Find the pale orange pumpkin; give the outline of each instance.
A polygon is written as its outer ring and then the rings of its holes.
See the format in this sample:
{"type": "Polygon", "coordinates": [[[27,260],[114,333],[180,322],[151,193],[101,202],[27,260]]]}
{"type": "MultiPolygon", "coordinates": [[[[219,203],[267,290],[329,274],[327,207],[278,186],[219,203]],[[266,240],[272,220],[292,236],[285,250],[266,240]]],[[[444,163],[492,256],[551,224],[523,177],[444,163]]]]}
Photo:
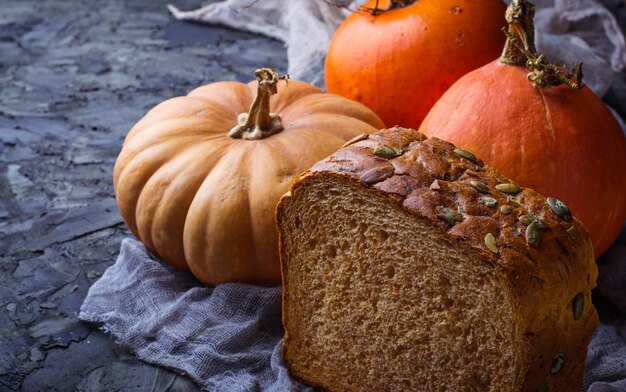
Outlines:
{"type": "Polygon", "coordinates": [[[468,72],[498,58],[505,39],[500,29],[505,26],[504,16],[505,6],[501,0],[372,0],[348,17],[335,32],[328,50],[325,66],[325,83],[328,91],[362,102],[378,114],[388,126],[398,125],[417,128],[436,101],[455,81],[468,72]]]}
{"type": "Polygon", "coordinates": [[[186,96],[173,98],[158,105],[134,126],[127,136],[115,166],[114,183],[119,209],[130,230],[152,251],[176,267],[190,271],[204,284],[215,285],[226,282],[240,282],[264,285],[280,285],[280,271],[274,215],[274,208],[281,195],[285,193],[294,178],[314,163],[330,154],[355,135],[371,132],[383,127],[381,120],[362,104],[334,95],[324,93],[316,87],[299,81],[280,81],[276,73],[267,68],[256,71],[259,83],[218,82],[197,88],[186,96]]]}
{"type": "Polygon", "coordinates": [[[510,21],[509,38],[501,60],[493,62],[464,76],[448,90],[431,110],[420,128],[423,133],[445,139],[474,153],[491,166],[498,168],[504,175],[517,181],[521,185],[532,188],[543,194],[556,197],[565,203],[588,230],[593,242],[596,257],[600,256],[612,243],[620,232],[626,218],[626,139],[617,121],[599,98],[587,87],[578,90],[581,81],[558,66],[551,72],[546,62],[538,67],[527,61],[537,62],[533,39],[533,24],[534,6],[522,0],[515,0],[506,16],[510,21]],[[573,89],[560,82],[572,84],[573,89]],[[561,85],[549,87],[551,83],[561,85]]]}

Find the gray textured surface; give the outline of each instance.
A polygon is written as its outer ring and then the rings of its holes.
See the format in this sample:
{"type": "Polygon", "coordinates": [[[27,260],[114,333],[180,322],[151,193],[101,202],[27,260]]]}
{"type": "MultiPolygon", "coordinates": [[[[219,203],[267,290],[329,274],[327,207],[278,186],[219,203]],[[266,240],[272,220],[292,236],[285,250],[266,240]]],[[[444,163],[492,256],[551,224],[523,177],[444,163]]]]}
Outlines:
{"type": "MultiPolygon", "coordinates": [[[[78,1],[0,0],[0,390],[75,390],[94,391],[133,390],[186,391],[196,387],[185,378],[143,363],[114,343],[110,337],[77,320],[76,314],[89,287],[115,259],[122,238],[129,235],[116,208],[111,178],[114,163],[126,132],[147,110],[162,100],[185,93],[197,85],[218,80],[250,81],[252,71],[262,64],[286,70],[286,57],[282,43],[222,28],[193,25],[172,20],[165,7],[166,1],[78,1]]],[[[178,6],[189,9],[202,5],[204,1],[176,0],[178,6]]]]}

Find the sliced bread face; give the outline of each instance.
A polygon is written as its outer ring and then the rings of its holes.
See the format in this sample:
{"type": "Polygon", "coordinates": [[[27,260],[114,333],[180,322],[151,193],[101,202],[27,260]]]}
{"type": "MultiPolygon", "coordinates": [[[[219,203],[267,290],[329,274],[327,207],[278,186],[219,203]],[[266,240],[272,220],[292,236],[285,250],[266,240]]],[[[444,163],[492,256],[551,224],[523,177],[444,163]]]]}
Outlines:
{"type": "Polygon", "coordinates": [[[496,390],[506,390],[521,378],[522,342],[517,331],[520,327],[512,311],[514,302],[505,278],[490,262],[468,248],[456,243],[426,222],[421,222],[382,195],[370,192],[352,183],[316,175],[310,179],[305,192],[296,192],[285,210],[284,230],[294,233],[284,239],[284,259],[288,266],[284,283],[289,287],[286,314],[286,358],[296,376],[330,390],[371,391],[398,390],[443,390],[452,385],[472,385],[478,390],[485,390],[493,384],[501,387],[496,390]]]}
{"type": "Polygon", "coordinates": [[[589,298],[597,274],[588,237],[581,224],[564,214],[557,215],[545,198],[528,189],[514,189],[513,184],[470,154],[436,138],[428,139],[412,129],[395,128],[384,130],[340,150],[305,173],[278,205],[277,212],[283,274],[283,323],[286,331],[283,352],[292,375],[311,385],[330,391],[494,391],[575,390],[581,383],[587,346],[598,317],[589,298]]]}

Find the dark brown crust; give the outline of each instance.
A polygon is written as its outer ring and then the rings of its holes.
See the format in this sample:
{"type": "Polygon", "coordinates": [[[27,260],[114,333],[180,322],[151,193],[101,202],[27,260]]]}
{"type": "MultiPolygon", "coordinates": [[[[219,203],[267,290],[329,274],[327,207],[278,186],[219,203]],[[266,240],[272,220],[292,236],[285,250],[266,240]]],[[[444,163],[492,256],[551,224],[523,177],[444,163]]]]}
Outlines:
{"type": "MultiPolygon", "coordinates": [[[[507,277],[519,305],[519,316],[528,350],[527,369],[524,384],[520,390],[533,392],[545,383],[548,391],[572,390],[581,389],[587,346],[598,323],[598,316],[591,302],[591,289],[595,287],[597,272],[591,242],[583,225],[576,220],[566,221],[553,212],[543,196],[530,189],[524,189],[516,195],[508,195],[495,189],[495,185],[512,182],[478,160],[474,161],[462,152],[456,153],[452,144],[436,138],[429,139],[415,130],[403,128],[393,128],[380,131],[363,140],[347,146],[315,165],[292,184],[292,192],[304,185],[311,176],[326,175],[339,176],[346,180],[358,181],[365,187],[371,187],[388,196],[392,202],[401,204],[407,211],[437,226],[457,241],[463,242],[493,262],[507,277]],[[522,215],[532,215],[544,224],[537,247],[528,245],[525,235],[526,227],[517,219],[522,215]],[[453,225],[438,217],[438,208],[445,207],[462,214],[462,221],[453,225]],[[403,151],[400,156],[388,159],[374,155],[374,150],[379,144],[403,151]],[[584,310],[580,320],[574,320],[572,300],[579,292],[584,294],[584,310]],[[373,184],[369,175],[363,180],[362,175],[375,169],[387,173],[391,167],[394,173],[373,184]],[[556,375],[549,373],[553,360],[559,353],[565,357],[565,364],[556,375]],[[485,245],[485,237],[489,232],[495,237],[498,254],[494,253],[485,245]],[[489,187],[490,192],[480,192],[470,185],[470,181],[480,181],[489,187]],[[498,201],[494,208],[485,204],[485,196],[498,201]],[[507,214],[499,210],[502,205],[512,206],[512,212],[507,214]]],[[[288,300],[287,266],[283,259],[282,242],[283,233],[278,225],[283,273],[283,325],[287,318],[285,304],[288,300]]],[[[286,194],[277,206],[277,222],[290,195],[286,194]]]]}

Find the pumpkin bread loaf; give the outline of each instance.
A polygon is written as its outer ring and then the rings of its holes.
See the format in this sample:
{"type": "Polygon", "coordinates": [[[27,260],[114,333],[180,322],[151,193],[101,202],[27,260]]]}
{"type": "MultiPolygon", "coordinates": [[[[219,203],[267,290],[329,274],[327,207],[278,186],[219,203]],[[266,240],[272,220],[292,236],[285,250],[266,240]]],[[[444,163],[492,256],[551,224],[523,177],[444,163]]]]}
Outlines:
{"type": "Polygon", "coordinates": [[[581,388],[588,343],[599,320],[591,300],[591,291],[598,277],[591,242],[583,225],[573,218],[565,205],[552,197],[547,199],[530,189],[522,189],[470,153],[438,138],[428,138],[413,129],[394,128],[358,137],[302,175],[278,204],[277,211],[283,279],[284,358],[292,374],[306,383],[328,391],[575,391],[581,388]]]}

